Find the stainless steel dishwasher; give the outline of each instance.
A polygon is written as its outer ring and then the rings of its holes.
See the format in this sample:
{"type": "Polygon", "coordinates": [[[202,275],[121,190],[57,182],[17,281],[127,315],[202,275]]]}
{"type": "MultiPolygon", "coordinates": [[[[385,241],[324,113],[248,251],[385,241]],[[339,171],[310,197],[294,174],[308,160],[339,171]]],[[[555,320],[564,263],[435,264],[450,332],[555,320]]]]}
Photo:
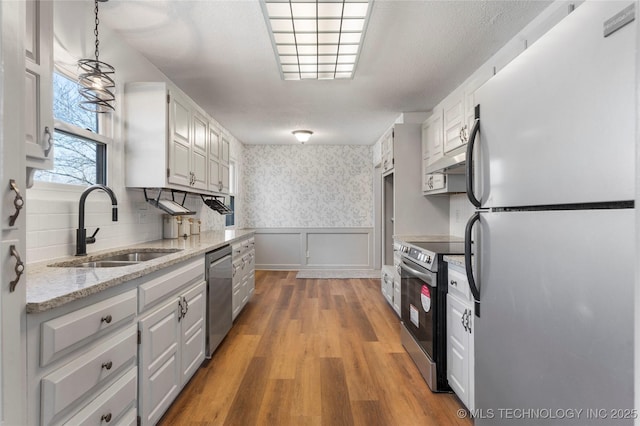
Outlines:
{"type": "Polygon", "coordinates": [[[216,349],[230,330],[232,325],[232,267],[231,254],[232,250],[230,246],[226,246],[206,254],[205,260],[207,287],[207,323],[206,346],[206,357],[210,358],[216,349]]]}

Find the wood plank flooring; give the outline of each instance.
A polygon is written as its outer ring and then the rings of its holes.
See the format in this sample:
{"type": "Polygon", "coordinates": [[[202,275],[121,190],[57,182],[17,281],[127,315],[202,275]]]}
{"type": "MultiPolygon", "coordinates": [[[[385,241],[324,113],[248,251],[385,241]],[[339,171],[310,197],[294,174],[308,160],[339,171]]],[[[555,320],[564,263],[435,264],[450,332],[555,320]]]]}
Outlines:
{"type": "Polygon", "coordinates": [[[399,334],[399,320],[380,292],[380,281],[372,279],[295,279],[296,272],[256,271],[256,290],[253,298],[238,317],[231,331],[209,362],[205,362],[161,420],[160,425],[228,425],[232,426],[259,425],[315,425],[420,426],[473,425],[468,418],[460,419],[455,412],[462,406],[454,394],[436,394],[431,392],[401,344],[399,334]]]}

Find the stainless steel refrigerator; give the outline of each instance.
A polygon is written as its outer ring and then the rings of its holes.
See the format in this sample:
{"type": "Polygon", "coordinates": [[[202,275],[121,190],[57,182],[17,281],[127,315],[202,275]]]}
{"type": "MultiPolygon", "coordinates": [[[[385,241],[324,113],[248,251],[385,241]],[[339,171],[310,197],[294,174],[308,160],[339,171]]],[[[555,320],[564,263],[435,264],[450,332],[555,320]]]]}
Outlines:
{"type": "Polygon", "coordinates": [[[475,338],[475,425],[514,424],[540,425],[633,424],[634,385],[633,354],[635,227],[636,28],[634,2],[586,1],[486,83],[476,93],[478,121],[467,154],[468,196],[479,208],[467,225],[466,246],[473,256],[467,256],[469,282],[476,299],[475,338]]]}

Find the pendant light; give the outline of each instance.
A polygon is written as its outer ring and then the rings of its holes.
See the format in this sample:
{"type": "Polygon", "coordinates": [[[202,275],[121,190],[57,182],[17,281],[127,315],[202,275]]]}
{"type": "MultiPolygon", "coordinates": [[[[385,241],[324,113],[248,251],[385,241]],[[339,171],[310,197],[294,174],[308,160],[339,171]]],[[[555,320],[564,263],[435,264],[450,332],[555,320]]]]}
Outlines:
{"type": "Polygon", "coordinates": [[[112,77],[115,72],[114,67],[106,63],[99,60],[99,39],[98,27],[99,23],[98,12],[98,1],[105,2],[109,0],[95,0],[95,27],[94,31],[95,37],[95,59],[79,59],[78,66],[82,72],[79,76],[78,80],[80,85],[79,91],[84,100],[80,102],[80,107],[91,112],[104,113],[110,112],[114,110],[115,97],[114,95],[115,83],[112,77]]]}

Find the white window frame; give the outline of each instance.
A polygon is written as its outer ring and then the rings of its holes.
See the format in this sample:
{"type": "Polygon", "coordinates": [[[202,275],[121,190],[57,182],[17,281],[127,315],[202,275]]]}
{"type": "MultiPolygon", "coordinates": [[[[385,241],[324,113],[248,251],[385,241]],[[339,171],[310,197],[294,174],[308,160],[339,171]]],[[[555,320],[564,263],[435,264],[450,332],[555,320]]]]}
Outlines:
{"type": "MultiPolygon", "coordinates": [[[[105,145],[106,153],[105,166],[106,180],[105,184],[109,183],[111,172],[111,154],[113,143],[113,113],[107,113],[105,114],[97,114],[98,120],[98,132],[94,132],[75,125],[70,123],[54,119],[54,130],[66,133],[73,136],[105,145]]],[[[42,189],[75,190],[74,188],[84,190],[85,185],[34,180],[34,187],[42,189]]],[[[78,74],[61,65],[55,63],[53,72],[61,75],[73,81],[78,81],[78,74]]]]}

